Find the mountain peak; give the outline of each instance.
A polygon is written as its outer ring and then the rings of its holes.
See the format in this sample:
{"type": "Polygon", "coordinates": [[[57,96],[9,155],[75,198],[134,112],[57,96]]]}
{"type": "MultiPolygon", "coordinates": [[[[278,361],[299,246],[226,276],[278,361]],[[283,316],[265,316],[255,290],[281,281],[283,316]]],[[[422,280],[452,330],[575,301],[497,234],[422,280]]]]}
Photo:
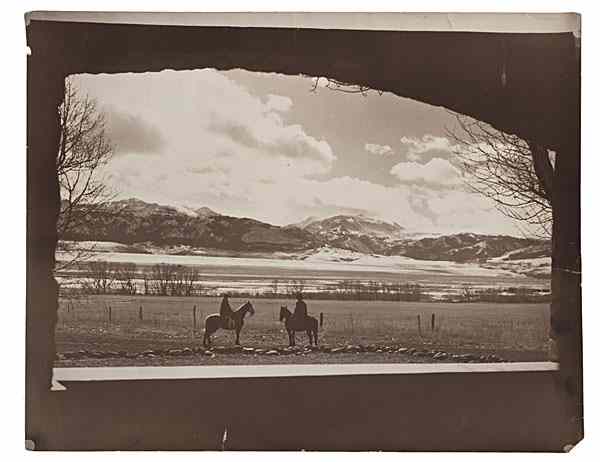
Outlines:
{"type": "Polygon", "coordinates": [[[363,214],[357,215],[347,215],[341,214],[318,220],[313,219],[300,222],[297,226],[311,233],[322,240],[338,247],[365,253],[382,252],[389,244],[405,237],[404,228],[396,223],[390,223],[367,216],[363,214]]]}
{"type": "Polygon", "coordinates": [[[172,215],[177,213],[193,217],[206,218],[214,216],[219,216],[220,214],[207,207],[202,207],[195,209],[190,207],[175,205],[164,205],[145,201],[135,197],[131,197],[126,199],[117,200],[110,203],[110,206],[115,207],[121,210],[126,210],[141,215],[172,215]]]}
{"type": "Polygon", "coordinates": [[[205,206],[195,209],[195,213],[200,217],[204,217],[205,218],[215,216],[219,216],[220,214],[205,206]]]}
{"type": "Polygon", "coordinates": [[[117,204],[128,205],[136,206],[151,205],[159,205],[157,204],[151,204],[144,201],[138,198],[133,197],[129,197],[131,198],[114,201],[113,203],[117,204]]]}

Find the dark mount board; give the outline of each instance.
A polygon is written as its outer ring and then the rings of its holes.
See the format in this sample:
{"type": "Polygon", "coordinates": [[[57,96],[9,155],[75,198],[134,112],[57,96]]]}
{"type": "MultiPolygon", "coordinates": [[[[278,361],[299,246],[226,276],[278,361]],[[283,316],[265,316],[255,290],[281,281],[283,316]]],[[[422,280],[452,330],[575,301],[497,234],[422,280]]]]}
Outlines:
{"type": "Polygon", "coordinates": [[[31,54],[28,58],[27,253],[26,436],[41,450],[177,449],[192,450],[223,448],[223,432],[227,429],[226,450],[463,450],[560,451],[582,439],[581,335],[579,183],[579,50],[571,33],[537,34],[387,31],[137,25],[40,21],[31,20],[26,30],[31,54]],[[50,392],[57,304],[57,287],[52,274],[56,241],[56,218],[60,202],[54,161],[59,138],[56,110],[62,99],[65,76],[75,73],[141,72],[206,67],[327,76],[346,82],[355,82],[464,113],[558,151],[554,234],[552,326],[558,345],[561,372],[517,372],[224,379],[78,382],[65,382],[66,391],[50,392]],[[509,72],[505,84],[500,77],[503,60],[509,72]]]}

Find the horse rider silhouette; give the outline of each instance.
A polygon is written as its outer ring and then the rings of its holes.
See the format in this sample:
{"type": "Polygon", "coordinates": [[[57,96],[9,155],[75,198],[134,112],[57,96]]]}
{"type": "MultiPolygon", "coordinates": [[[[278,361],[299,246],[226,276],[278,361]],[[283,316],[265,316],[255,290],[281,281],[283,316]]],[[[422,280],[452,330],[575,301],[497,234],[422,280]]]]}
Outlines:
{"type": "Polygon", "coordinates": [[[295,325],[302,326],[306,323],[308,317],[307,306],[303,299],[302,293],[298,292],[296,297],[297,299],[295,308],[293,316],[295,325]]]}
{"type": "Polygon", "coordinates": [[[234,322],[233,315],[233,311],[229,303],[229,294],[224,294],[221,304],[220,311],[220,315],[223,327],[223,328],[227,328],[232,329],[234,322]]]}

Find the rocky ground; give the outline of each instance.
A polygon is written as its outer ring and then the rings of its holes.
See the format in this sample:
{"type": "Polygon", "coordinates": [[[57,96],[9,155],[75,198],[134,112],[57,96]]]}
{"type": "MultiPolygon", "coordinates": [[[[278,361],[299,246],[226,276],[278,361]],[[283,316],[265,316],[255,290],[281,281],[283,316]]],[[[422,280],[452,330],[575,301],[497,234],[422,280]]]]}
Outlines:
{"type": "Polygon", "coordinates": [[[288,364],[381,363],[465,362],[469,363],[494,362],[501,362],[506,360],[493,353],[449,353],[435,349],[409,348],[398,345],[372,345],[349,345],[336,347],[322,346],[305,346],[270,348],[257,348],[237,346],[216,346],[212,348],[194,347],[163,349],[150,349],[140,352],[83,350],[57,353],[56,367],[136,366],[159,365],[163,366],[182,365],[288,364]]]}

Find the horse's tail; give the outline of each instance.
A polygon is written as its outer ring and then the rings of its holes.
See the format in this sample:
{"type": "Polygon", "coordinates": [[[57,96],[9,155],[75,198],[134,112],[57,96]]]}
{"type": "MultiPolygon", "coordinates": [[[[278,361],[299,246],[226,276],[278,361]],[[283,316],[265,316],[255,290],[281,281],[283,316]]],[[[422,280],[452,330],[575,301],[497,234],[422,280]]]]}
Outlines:
{"type": "Polygon", "coordinates": [[[321,312],[319,316],[319,327],[323,328],[324,317],[323,312],[321,312]]]}

